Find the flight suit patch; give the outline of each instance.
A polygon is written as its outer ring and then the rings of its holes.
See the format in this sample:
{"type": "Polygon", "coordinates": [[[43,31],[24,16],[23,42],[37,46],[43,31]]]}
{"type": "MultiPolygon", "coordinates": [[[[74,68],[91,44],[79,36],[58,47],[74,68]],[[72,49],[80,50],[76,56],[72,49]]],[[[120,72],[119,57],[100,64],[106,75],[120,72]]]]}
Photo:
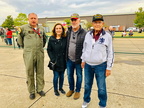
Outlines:
{"type": "Polygon", "coordinates": [[[17,30],[19,34],[21,33],[21,29],[20,26],[17,30]]]}
{"type": "Polygon", "coordinates": [[[34,34],[34,31],[28,31],[29,34],[34,34]]]}

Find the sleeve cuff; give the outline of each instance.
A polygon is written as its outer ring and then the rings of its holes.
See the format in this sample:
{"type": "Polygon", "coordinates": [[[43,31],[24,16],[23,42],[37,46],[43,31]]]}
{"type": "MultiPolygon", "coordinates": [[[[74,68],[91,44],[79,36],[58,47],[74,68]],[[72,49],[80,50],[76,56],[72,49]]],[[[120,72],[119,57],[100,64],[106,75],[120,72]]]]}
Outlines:
{"type": "Polygon", "coordinates": [[[112,67],[108,67],[105,69],[110,70],[112,69],[112,67]]]}
{"type": "Polygon", "coordinates": [[[85,62],[83,59],[82,62],[85,62]]]}

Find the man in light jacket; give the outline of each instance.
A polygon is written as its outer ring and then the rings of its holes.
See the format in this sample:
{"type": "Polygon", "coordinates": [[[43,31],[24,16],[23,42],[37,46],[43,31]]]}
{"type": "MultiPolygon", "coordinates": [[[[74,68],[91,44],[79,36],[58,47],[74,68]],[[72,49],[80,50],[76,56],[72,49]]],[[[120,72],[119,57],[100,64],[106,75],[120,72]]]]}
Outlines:
{"type": "Polygon", "coordinates": [[[106,84],[106,77],[110,75],[113,62],[114,54],[112,44],[112,36],[108,33],[103,30],[104,20],[102,15],[98,14],[97,14],[93,16],[92,23],[94,29],[90,31],[86,34],[85,40],[83,46],[83,52],[81,57],[82,61],[81,65],[85,72],[84,75],[84,81],[85,86],[84,95],[84,101],[82,105],[82,108],[86,108],[88,105],[91,99],[90,96],[93,82],[94,76],[95,76],[97,83],[98,91],[99,105],[100,108],[106,108],[107,97],[106,84]]]}

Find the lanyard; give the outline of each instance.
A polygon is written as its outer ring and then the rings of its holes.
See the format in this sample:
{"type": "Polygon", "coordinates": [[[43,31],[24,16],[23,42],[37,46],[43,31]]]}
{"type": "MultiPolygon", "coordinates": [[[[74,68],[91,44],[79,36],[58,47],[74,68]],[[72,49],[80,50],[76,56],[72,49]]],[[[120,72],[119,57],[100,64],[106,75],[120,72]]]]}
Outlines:
{"type": "Polygon", "coordinates": [[[39,27],[36,31],[34,28],[31,29],[40,36],[38,37],[41,38],[40,33],[39,27]]]}

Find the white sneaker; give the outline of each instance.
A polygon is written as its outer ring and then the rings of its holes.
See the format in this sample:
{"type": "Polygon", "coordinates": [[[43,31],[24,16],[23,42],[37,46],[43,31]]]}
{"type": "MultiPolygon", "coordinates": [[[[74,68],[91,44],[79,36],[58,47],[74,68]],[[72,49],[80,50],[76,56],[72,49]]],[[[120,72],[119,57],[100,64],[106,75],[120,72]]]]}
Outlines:
{"type": "Polygon", "coordinates": [[[82,108],[87,108],[87,107],[89,103],[84,101],[82,105],[82,108]]]}
{"type": "Polygon", "coordinates": [[[99,108],[107,108],[105,107],[99,106],[99,108]]]}

